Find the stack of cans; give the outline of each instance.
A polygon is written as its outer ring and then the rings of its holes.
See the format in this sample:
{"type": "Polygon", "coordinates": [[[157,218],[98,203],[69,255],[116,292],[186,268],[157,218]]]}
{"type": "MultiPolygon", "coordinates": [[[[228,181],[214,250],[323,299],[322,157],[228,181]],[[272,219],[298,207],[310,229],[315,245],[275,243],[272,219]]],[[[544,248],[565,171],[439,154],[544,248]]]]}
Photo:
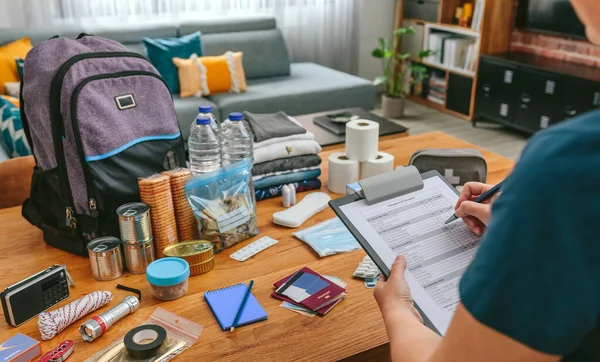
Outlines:
{"type": "Polygon", "coordinates": [[[144,203],[130,203],[120,206],[117,210],[119,220],[120,232],[125,258],[125,263],[130,273],[139,274],[145,273],[147,267],[155,258],[152,228],[151,224],[150,207],[144,203]]]}
{"type": "Polygon", "coordinates": [[[187,241],[199,239],[199,234],[198,223],[194,215],[185,193],[185,189],[186,181],[193,177],[192,173],[189,169],[181,168],[163,172],[163,174],[169,176],[177,226],[179,241],[187,241]]]}
{"type": "Polygon", "coordinates": [[[174,245],[178,243],[178,236],[169,176],[165,175],[157,174],[146,178],[140,179],[138,183],[140,192],[141,201],[150,206],[152,215],[151,219],[152,229],[157,258],[162,258],[164,249],[169,246],[174,245]]]}
{"type": "Polygon", "coordinates": [[[178,257],[187,261],[190,267],[190,275],[193,276],[203,274],[213,269],[214,267],[214,244],[205,240],[198,240],[178,244],[167,248],[164,251],[165,256],[178,257]]]}

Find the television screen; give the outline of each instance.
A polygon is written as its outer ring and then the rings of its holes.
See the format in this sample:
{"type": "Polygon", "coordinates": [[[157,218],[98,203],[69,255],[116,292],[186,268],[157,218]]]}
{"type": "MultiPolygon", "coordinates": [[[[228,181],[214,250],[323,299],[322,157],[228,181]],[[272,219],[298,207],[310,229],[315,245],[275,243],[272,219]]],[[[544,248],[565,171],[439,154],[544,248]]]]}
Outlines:
{"type": "Polygon", "coordinates": [[[585,27],[578,18],[569,0],[519,0],[519,13],[518,26],[525,29],[574,37],[585,37],[585,27]]]}

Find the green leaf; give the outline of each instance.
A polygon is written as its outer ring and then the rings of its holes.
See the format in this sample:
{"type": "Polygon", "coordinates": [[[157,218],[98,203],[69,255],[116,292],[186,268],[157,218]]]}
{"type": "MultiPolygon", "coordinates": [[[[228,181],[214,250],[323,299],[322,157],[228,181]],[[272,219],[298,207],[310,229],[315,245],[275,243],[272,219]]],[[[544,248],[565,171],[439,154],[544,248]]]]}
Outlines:
{"type": "Polygon", "coordinates": [[[374,79],[373,84],[375,86],[378,86],[387,82],[387,77],[385,76],[380,76],[374,79]]]}
{"type": "Polygon", "coordinates": [[[402,36],[415,33],[414,27],[412,26],[408,26],[410,27],[400,28],[395,31],[395,34],[398,36],[402,36]]]}
{"type": "Polygon", "coordinates": [[[418,53],[418,58],[421,59],[426,58],[430,56],[434,55],[438,52],[431,50],[424,50],[418,53]]]}
{"type": "Polygon", "coordinates": [[[390,49],[390,43],[388,39],[386,38],[379,38],[378,41],[379,41],[379,45],[381,49],[386,50],[390,49]]]}
{"type": "Polygon", "coordinates": [[[389,50],[387,50],[384,55],[385,58],[391,58],[393,55],[393,51],[389,50]]]}
{"type": "Polygon", "coordinates": [[[418,73],[426,73],[428,68],[420,64],[415,63],[411,65],[411,70],[418,73]]]}
{"type": "Polygon", "coordinates": [[[371,55],[376,58],[384,58],[386,53],[385,50],[381,49],[382,48],[377,48],[372,51],[371,55]]]}
{"type": "Polygon", "coordinates": [[[406,60],[411,58],[412,55],[409,53],[401,53],[403,54],[398,54],[398,58],[402,60],[406,60]]]}

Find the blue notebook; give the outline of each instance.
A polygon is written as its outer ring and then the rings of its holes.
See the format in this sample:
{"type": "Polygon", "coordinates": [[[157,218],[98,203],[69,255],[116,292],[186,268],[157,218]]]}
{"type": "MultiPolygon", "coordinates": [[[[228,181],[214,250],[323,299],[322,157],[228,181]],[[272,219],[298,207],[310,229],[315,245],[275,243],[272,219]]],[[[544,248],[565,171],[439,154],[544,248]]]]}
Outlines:
{"type": "MultiPolygon", "coordinates": [[[[219,289],[212,290],[204,293],[204,297],[216,318],[220,326],[223,331],[227,330],[231,328],[247,288],[246,284],[241,283],[219,289]]],[[[267,319],[268,315],[251,292],[238,322],[238,326],[246,325],[267,319]]]]}

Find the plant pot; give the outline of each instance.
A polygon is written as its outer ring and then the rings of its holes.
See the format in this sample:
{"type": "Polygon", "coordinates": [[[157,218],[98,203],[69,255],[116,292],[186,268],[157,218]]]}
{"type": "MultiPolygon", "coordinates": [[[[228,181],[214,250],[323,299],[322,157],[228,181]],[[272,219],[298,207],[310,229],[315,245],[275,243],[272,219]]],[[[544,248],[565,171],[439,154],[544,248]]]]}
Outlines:
{"type": "Polygon", "coordinates": [[[405,98],[395,98],[389,97],[383,93],[382,98],[382,116],[389,118],[400,118],[404,116],[405,102],[405,98]]]}

